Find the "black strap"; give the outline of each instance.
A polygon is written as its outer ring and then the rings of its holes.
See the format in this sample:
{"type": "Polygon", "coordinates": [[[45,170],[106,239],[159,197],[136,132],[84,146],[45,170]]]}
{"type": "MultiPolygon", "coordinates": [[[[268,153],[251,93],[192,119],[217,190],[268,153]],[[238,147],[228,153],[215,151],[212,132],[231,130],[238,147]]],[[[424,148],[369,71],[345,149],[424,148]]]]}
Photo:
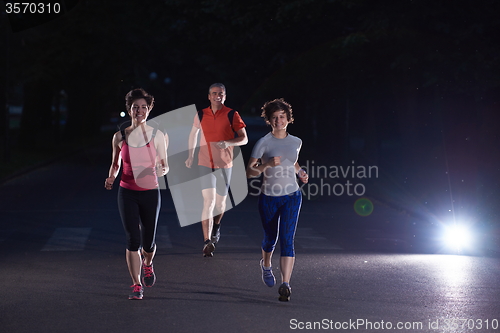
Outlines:
{"type": "MultiPolygon", "coordinates": [[[[233,128],[233,122],[235,111],[236,110],[231,109],[228,113],[228,118],[230,125],[234,132],[235,132],[233,128]]],[[[198,117],[200,122],[200,126],[201,126],[201,122],[203,118],[203,114],[204,114],[203,110],[198,110],[198,117]]]]}
{"type": "MultiPolygon", "coordinates": [[[[220,170],[223,176],[225,184],[229,185],[228,186],[228,195],[233,208],[236,206],[235,203],[231,189],[230,182],[230,181],[227,176],[225,170],[224,172],[224,168],[222,168],[218,170],[220,170]]],[[[214,172],[218,169],[212,168],[211,167],[213,173],[214,172]]]]}
{"type": "Polygon", "coordinates": [[[224,170],[221,170],[222,173],[226,184],[228,185],[228,193],[232,207],[233,209],[236,206],[235,203],[231,189],[230,183],[224,170]]]}
{"type": "MultiPolygon", "coordinates": [[[[125,139],[125,129],[130,126],[131,126],[131,121],[129,120],[118,125],[118,130],[121,132],[122,136],[122,141],[126,140],[125,139]]],[[[153,131],[151,140],[150,141],[154,139],[157,132],[159,128],[159,123],[155,121],[151,120],[153,121],[148,121],[147,124],[153,127],[153,131]]]]}
{"type": "MultiPolygon", "coordinates": [[[[231,127],[233,128],[233,120],[235,112],[236,111],[232,109],[228,112],[228,116],[231,127]]],[[[234,129],[233,130],[234,132],[234,129]]]]}

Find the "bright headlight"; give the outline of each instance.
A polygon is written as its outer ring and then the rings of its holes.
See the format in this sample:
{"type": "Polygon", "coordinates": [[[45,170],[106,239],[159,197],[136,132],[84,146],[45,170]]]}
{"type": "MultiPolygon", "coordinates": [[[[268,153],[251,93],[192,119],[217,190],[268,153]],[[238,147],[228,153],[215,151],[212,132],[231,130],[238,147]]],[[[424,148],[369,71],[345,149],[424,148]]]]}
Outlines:
{"type": "Polygon", "coordinates": [[[471,232],[468,228],[462,225],[450,225],[445,230],[444,240],[447,246],[455,249],[459,249],[470,246],[472,241],[472,237],[471,232]]]}

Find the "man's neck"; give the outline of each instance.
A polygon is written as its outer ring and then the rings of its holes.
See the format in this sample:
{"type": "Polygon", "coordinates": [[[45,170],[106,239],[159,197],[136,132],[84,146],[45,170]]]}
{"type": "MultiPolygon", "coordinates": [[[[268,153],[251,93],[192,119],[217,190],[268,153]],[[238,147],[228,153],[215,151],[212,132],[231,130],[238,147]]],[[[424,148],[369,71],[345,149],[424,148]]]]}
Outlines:
{"type": "Polygon", "coordinates": [[[219,110],[223,108],[225,106],[222,104],[218,105],[211,105],[211,109],[214,114],[219,110]]]}

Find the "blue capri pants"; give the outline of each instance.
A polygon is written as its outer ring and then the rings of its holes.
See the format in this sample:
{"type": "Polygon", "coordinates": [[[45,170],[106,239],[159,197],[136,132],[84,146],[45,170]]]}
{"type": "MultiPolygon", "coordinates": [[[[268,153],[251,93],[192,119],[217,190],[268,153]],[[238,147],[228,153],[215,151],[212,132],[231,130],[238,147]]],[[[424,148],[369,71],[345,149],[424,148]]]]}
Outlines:
{"type": "Polygon", "coordinates": [[[290,194],[276,197],[266,195],[261,193],[259,199],[259,211],[264,231],[264,238],[262,242],[262,249],[266,252],[270,252],[274,251],[279,236],[280,244],[280,248],[281,256],[295,257],[294,244],[294,238],[297,226],[302,200],[302,194],[300,189],[290,194]]]}

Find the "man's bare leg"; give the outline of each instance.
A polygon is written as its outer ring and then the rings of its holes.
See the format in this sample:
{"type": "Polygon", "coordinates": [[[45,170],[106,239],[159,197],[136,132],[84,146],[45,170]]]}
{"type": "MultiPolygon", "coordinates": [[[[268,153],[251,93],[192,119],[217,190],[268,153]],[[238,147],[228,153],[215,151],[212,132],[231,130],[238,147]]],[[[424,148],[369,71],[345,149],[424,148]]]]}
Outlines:
{"type": "Polygon", "coordinates": [[[205,244],[203,249],[203,253],[205,257],[211,257],[215,248],[211,241],[211,237],[214,219],[214,212],[216,201],[216,197],[215,188],[210,188],[208,189],[203,189],[202,192],[203,199],[204,201],[202,213],[202,228],[204,240],[205,244]]]}
{"type": "Polygon", "coordinates": [[[218,214],[212,219],[214,220],[213,225],[213,231],[212,236],[211,238],[213,243],[217,243],[218,242],[220,237],[220,233],[216,232],[219,230],[220,224],[226,208],[226,203],[227,195],[223,196],[216,194],[216,201],[215,205],[214,214],[218,214]]]}

